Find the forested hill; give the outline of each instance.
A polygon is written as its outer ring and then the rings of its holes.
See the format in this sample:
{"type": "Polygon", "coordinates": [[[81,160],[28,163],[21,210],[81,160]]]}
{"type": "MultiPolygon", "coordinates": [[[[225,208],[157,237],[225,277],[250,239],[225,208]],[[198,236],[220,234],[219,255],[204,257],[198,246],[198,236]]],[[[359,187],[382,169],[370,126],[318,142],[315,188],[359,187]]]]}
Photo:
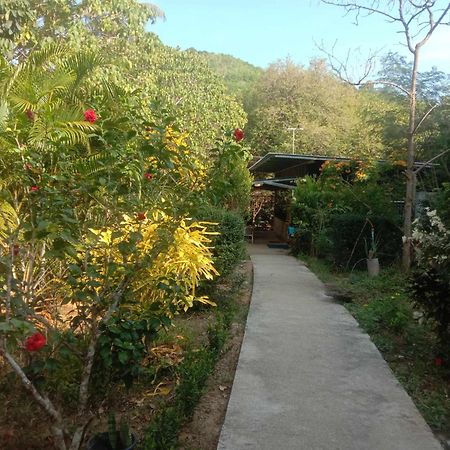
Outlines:
{"type": "Polygon", "coordinates": [[[264,70],[240,59],[230,55],[206,52],[207,51],[197,51],[193,49],[189,49],[195,51],[206,58],[210,67],[218,74],[223,77],[225,84],[231,93],[235,95],[238,99],[244,100],[247,96],[248,92],[252,89],[256,82],[263,74],[264,70]]]}

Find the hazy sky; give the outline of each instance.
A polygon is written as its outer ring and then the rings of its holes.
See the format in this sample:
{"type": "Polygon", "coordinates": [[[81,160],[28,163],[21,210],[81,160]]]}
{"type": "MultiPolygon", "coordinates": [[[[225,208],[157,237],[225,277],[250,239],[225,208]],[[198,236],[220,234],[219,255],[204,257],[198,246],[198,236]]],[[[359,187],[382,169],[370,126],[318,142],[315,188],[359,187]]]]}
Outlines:
{"type": "MultiPolygon", "coordinates": [[[[354,16],[345,16],[342,9],[322,4],[317,0],[158,0],[154,1],[165,13],[168,20],[149,26],[149,30],[159,35],[162,41],[168,45],[184,49],[191,47],[212,52],[230,54],[258,66],[264,67],[278,59],[289,56],[296,62],[307,66],[312,57],[323,56],[314,43],[324,42],[328,49],[336,43],[337,54],[346,55],[349,49],[361,48],[360,62],[372,50],[381,50],[382,54],[390,50],[408,54],[406,48],[401,44],[403,35],[398,34],[398,26],[388,23],[379,16],[373,16],[361,19],[359,26],[354,25],[354,16]]],[[[450,72],[450,27],[442,27],[423,48],[420,70],[429,70],[433,65],[446,72],[450,72]]]]}

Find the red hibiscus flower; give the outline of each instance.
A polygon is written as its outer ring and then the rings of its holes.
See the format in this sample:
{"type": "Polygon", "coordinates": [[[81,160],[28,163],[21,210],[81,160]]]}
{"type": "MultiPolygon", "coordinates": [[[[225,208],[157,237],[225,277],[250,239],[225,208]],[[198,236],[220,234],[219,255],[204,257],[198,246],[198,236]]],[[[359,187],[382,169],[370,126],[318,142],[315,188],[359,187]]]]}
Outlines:
{"type": "Polygon", "coordinates": [[[233,135],[236,142],[239,142],[244,139],[244,131],[242,129],[238,128],[237,127],[234,131],[233,135]]]}
{"type": "Polygon", "coordinates": [[[39,189],[39,186],[31,186],[30,190],[32,191],[30,192],[35,192],[39,191],[40,187],[39,189]]]}
{"type": "Polygon", "coordinates": [[[91,123],[94,123],[98,118],[98,117],[93,109],[89,109],[84,112],[84,116],[85,120],[91,123]]]}
{"type": "Polygon", "coordinates": [[[152,173],[148,172],[147,171],[144,175],[144,177],[148,180],[152,180],[154,176],[152,173]]]}
{"type": "Polygon", "coordinates": [[[27,119],[34,120],[35,116],[35,114],[32,110],[28,109],[26,112],[26,116],[29,118],[27,119]]]}
{"type": "Polygon", "coordinates": [[[434,361],[434,365],[438,367],[441,367],[443,363],[443,359],[440,357],[435,357],[434,361]]]}
{"type": "Polygon", "coordinates": [[[46,340],[45,336],[41,333],[40,332],[36,332],[31,336],[27,338],[25,342],[25,346],[26,350],[32,352],[40,350],[42,347],[46,345],[46,340]]]}
{"type": "Polygon", "coordinates": [[[144,212],[139,212],[136,217],[137,217],[137,219],[141,221],[146,219],[146,216],[144,212]]]}

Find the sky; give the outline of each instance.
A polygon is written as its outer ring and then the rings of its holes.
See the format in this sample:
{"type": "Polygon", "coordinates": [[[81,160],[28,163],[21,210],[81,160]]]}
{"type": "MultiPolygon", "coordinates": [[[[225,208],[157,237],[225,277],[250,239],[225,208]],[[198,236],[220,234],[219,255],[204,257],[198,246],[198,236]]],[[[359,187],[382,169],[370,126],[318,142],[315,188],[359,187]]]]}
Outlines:
{"type": "MultiPolygon", "coordinates": [[[[383,54],[392,51],[408,55],[397,26],[387,22],[379,16],[362,17],[358,26],[354,24],[354,16],[346,16],[341,8],[323,4],[317,0],[157,0],[153,1],[165,12],[166,19],[148,27],[149,31],[155,32],[165,44],[183,49],[190,48],[232,55],[257,66],[266,67],[271,63],[289,56],[296,63],[307,66],[312,58],[325,56],[317,47],[317,43],[330,50],[334,47],[334,53],[342,59],[350,52],[353,70],[356,73],[368,54],[375,51],[383,54]]],[[[420,70],[430,70],[433,65],[445,72],[450,73],[450,27],[447,26],[437,30],[422,51],[420,70]]],[[[437,0],[446,3],[448,0],[437,0]]]]}

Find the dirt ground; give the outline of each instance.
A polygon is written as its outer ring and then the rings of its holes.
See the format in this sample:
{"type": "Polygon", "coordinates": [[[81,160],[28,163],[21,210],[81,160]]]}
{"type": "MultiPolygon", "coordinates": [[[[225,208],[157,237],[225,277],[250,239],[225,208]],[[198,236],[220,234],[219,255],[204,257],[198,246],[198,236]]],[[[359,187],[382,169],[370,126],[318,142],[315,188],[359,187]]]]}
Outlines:
{"type": "Polygon", "coordinates": [[[208,381],[205,392],[195,410],[192,420],[183,427],[179,436],[179,450],[216,450],[230,395],[245,329],[246,318],[252,290],[252,266],[250,261],[246,261],[242,268],[246,278],[239,301],[240,310],[235,321],[232,325],[228,342],[225,351],[217,364],[214,372],[208,381]]]}

